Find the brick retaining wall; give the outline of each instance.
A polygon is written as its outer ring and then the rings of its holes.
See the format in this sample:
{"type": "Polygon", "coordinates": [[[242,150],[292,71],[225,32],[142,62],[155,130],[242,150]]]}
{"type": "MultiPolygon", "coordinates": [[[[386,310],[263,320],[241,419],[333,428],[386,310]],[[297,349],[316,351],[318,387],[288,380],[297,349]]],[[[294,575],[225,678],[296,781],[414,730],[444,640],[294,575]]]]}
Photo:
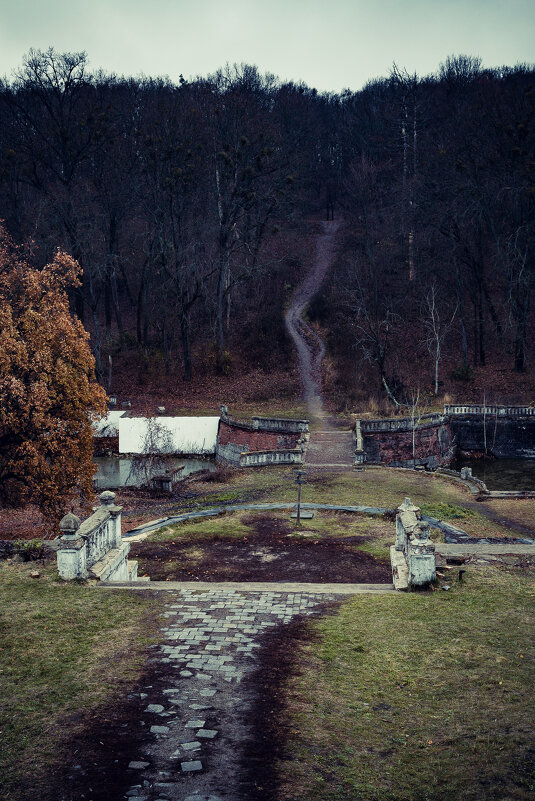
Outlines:
{"type": "Polygon", "coordinates": [[[453,446],[449,421],[440,420],[436,422],[417,425],[414,434],[415,451],[413,456],[413,434],[412,427],[408,430],[379,430],[363,432],[364,449],[367,463],[380,463],[398,467],[410,467],[418,465],[423,465],[432,469],[448,463],[453,456],[453,446]]]}
{"type": "Polygon", "coordinates": [[[219,425],[216,448],[216,460],[243,466],[251,466],[256,463],[254,459],[241,460],[241,453],[254,453],[263,454],[260,463],[279,463],[285,460],[289,462],[299,461],[297,453],[301,451],[301,445],[308,429],[308,421],[298,420],[254,417],[252,422],[235,420],[229,416],[226,407],[222,407],[222,413],[219,425]],[[286,454],[283,458],[280,454],[283,450],[286,454]],[[272,459],[269,454],[273,455],[272,459]]]}
{"type": "Polygon", "coordinates": [[[272,431],[253,430],[246,428],[239,428],[235,425],[230,425],[221,419],[219,427],[218,440],[221,445],[233,444],[247,446],[242,449],[245,451],[259,451],[283,449],[294,449],[298,447],[301,435],[298,433],[283,433],[272,431]]]}

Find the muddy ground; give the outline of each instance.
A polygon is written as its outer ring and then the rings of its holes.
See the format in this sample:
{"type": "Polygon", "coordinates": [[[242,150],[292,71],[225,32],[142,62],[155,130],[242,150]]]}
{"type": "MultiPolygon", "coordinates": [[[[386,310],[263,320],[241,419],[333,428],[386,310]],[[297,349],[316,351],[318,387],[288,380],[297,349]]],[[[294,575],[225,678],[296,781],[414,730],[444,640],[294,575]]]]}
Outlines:
{"type": "Polygon", "coordinates": [[[241,520],[251,526],[251,534],[238,538],[195,536],[193,531],[188,532],[187,540],[181,540],[178,532],[175,540],[157,543],[145,541],[132,544],[130,557],[139,561],[139,573],[155,580],[193,581],[271,581],[332,583],[383,583],[391,581],[391,565],[357,549],[369,539],[365,536],[322,539],[317,533],[301,528],[297,537],[295,526],[288,521],[257,514],[241,520]]]}
{"type": "MultiPolygon", "coordinates": [[[[148,726],[140,727],[146,705],[145,694],[149,692],[151,701],[169,684],[169,671],[164,664],[150,659],[151,652],[143,675],[138,684],[126,693],[122,701],[96,710],[89,714],[78,713],[65,720],[65,724],[75,730],[66,749],[67,758],[43,780],[20,789],[23,800],[38,797],[43,801],[119,801],[137,779],[136,771],[127,768],[131,761],[145,758],[147,746],[156,741],[148,726]]],[[[233,798],[237,801],[274,801],[277,796],[276,761],[284,755],[289,722],[285,710],[284,687],[288,678],[296,669],[297,644],[311,640],[309,618],[296,617],[291,623],[278,626],[264,635],[256,670],[234,689],[238,713],[234,722],[226,721],[226,738],[218,742],[217,761],[230,761],[235,767],[233,798]],[[232,741],[241,743],[237,750],[232,749],[232,741]]],[[[339,604],[331,602],[319,607],[313,616],[334,613],[339,604]]],[[[220,722],[209,708],[203,713],[212,726],[219,726],[220,722]]],[[[180,774],[171,764],[169,774],[159,776],[162,781],[180,774]]],[[[148,791],[150,798],[166,798],[161,794],[148,791]]],[[[154,723],[166,722],[155,718],[154,723]]]]}

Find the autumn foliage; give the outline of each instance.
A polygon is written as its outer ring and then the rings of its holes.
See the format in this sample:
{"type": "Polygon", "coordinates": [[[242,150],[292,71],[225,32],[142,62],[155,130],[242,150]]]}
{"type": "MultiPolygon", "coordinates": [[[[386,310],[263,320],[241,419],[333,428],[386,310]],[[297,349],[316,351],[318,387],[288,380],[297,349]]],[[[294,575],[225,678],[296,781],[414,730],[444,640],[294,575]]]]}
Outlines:
{"type": "Polygon", "coordinates": [[[70,314],[67,290],[79,285],[81,271],[77,263],[64,252],[58,251],[51,263],[40,270],[30,266],[20,250],[13,245],[4,229],[0,229],[0,505],[19,506],[31,501],[39,506],[48,526],[51,530],[74,498],[87,503],[92,491],[92,416],[105,412],[105,393],[95,380],[94,361],[84,327],[70,314]]]}

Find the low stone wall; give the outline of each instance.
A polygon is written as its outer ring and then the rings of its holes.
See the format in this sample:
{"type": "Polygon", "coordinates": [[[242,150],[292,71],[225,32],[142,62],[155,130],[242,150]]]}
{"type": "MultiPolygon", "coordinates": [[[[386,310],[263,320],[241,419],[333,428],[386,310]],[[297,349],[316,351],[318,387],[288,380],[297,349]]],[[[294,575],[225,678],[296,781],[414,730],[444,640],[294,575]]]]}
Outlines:
{"type": "Polygon", "coordinates": [[[440,425],[444,423],[446,419],[445,415],[437,413],[433,413],[414,418],[410,417],[367,420],[361,420],[360,425],[363,434],[368,434],[372,432],[384,432],[412,430],[415,423],[418,426],[440,425]]]}
{"type": "Polygon", "coordinates": [[[280,433],[287,433],[300,434],[308,432],[309,428],[309,424],[308,420],[291,419],[281,418],[252,417],[253,429],[264,431],[274,431],[280,433]]]}
{"type": "Polygon", "coordinates": [[[103,581],[135,581],[137,577],[137,561],[128,562],[130,544],[122,541],[121,526],[121,507],[114,505],[115,496],[113,492],[106,491],[100,494],[101,505],[90,517],[83,522],[72,513],[68,513],[60,523],[61,536],[57,541],[57,562],[60,578],[67,580],[92,578],[103,581]]]}
{"type": "Polygon", "coordinates": [[[220,422],[218,436],[218,446],[224,446],[230,443],[242,446],[242,451],[254,451],[284,449],[295,449],[301,442],[301,433],[293,433],[250,429],[234,424],[230,424],[221,420],[220,422]]]}
{"type": "Polygon", "coordinates": [[[275,464],[277,465],[286,464],[299,464],[303,462],[303,451],[300,449],[289,449],[287,450],[273,450],[263,451],[245,452],[241,454],[239,463],[240,467],[263,466],[275,464]]]}
{"type": "Polygon", "coordinates": [[[301,447],[308,431],[308,421],[276,418],[253,417],[252,422],[237,420],[229,416],[227,407],[222,406],[216,446],[216,460],[243,467],[264,464],[288,464],[302,461],[301,447]]]}
{"type": "Polygon", "coordinates": [[[444,414],[451,416],[461,415],[464,416],[469,415],[493,417],[493,416],[504,417],[520,417],[535,416],[535,406],[508,406],[492,404],[491,405],[481,404],[446,404],[444,407],[444,414]]]}
{"type": "Polygon", "coordinates": [[[454,447],[448,418],[442,415],[426,415],[418,421],[411,418],[384,420],[361,420],[360,426],[366,463],[385,464],[397,467],[407,467],[422,466],[433,469],[448,463],[454,456],[454,447]]]}
{"type": "Polygon", "coordinates": [[[373,420],[361,420],[356,423],[355,434],[358,439],[358,429],[362,435],[364,459],[370,463],[379,463],[400,467],[424,466],[433,469],[447,465],[458,451],[486,453],[499,458],[535,458],[535,407],[462,404],[444,406],[444,414],[428,414],[414,421],[411,417],[373,420]],[[413,431],[414,435],[414,454],[413,449],[413,431]]]}

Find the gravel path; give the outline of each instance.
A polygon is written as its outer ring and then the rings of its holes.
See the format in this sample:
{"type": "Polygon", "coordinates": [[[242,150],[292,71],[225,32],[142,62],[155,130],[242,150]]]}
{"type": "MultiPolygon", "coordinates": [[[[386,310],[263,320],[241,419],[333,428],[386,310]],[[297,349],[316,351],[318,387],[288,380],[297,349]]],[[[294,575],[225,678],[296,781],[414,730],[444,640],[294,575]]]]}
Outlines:
{"type": "Polygon", "coordinates": [[[336,236],[340,223],[337,221],[321,222],[322,231],[317,239],[315,260],[305,279],[297,288],[285,317],[286,327],[297,349],[300,375],[303,387],[303,394],[311,418],[327,422],[327,414],[323,406],[321,383],[321,366],[325,351],[324,344],[317,334],[302,318],[305,308],[318,291],[333,260],[336,236]]]}

